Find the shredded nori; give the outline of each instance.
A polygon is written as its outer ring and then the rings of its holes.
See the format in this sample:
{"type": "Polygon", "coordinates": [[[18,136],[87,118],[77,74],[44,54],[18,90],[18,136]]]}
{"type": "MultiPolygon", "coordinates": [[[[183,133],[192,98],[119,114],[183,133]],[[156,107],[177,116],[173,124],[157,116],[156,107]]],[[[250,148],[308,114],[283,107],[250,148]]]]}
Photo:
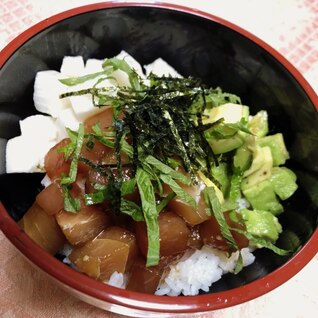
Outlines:
{"type": "Polygon", "coordinates": [[[166,76],[160,77],[150,73],[147,79],[151,85],[146,86],[139,77],[140,85],[136,84],[137,73],[134,77],[134,87],[119,87],[114,95],[114,88],[98,87],[62,94],[61,98],[89,93],[93,95],[94,104],[98,106],[109,103],[113,106],[116,114],[122,113],[124,117],[120,119],[114,115],[113,128],[116,132],[115,149],[119,174],[119,180],[121,175],[121,141],[124,134],[124,130],[128,128],[133,150],[132,164],[134,173],[139,162],[146,155],[151,155],[169,165],[168,158],[179,158],[182,162],[186,172],[190,175],[193,184],[197,183],[195,171],[200,171],[218,185],[211,172],[211,166],[218,163],[218,158],[214,154],[203,133],[210,128],[211,124],[204,125],[202,119],[204,110],[208,107],[214,107],[227,101],[241,102],[236,95],[224,93],[219,88],[213,89],[205,87],[200,80],[191,77],[181,78],[166,76]]]}

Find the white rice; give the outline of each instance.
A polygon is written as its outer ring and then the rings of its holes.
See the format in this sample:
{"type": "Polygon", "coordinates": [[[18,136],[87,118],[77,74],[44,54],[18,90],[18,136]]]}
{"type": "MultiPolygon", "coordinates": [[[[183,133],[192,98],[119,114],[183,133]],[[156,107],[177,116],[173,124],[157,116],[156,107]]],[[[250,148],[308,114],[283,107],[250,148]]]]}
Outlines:
{"type": "Polygon", "coordinates": [[[62,248],[58,253],[64,256],[63,263],[64,263],[71,266],[73,268],[77,270],[76,266],[70,261],[69,256],[71,253],[73,249],[73,247],[69,244],[65,244],[62,248]]]}
{"type": "MultiPolygon", "coordinates": [[[[199,250],[188,252],[182,257],[178,263],[169,266],[168,272],[163,276],[155,294],[160,295],[177,296],[181,294],[185,296],[196,295],[200,292],[200,290],[207,292],[212,284],[222,278],[222,275],[228,272],[233,272],[240,252],[232,253],[231,257],[227,257],[227,253],[213,248],[207,245],[205,245],[199,250]]],[[[255,257],[248,248],[243,248],[241,252],[243,260],[243,266],[247,266],[254,262],[255,257]]]]}
{"type": "Polygon", "coordinates": [[[242,197],[243,198],[238,198],[236,201],[237,205],[238,203],[238,208],[237,210],[238,212],[244,208],[248,208],[250,207],[250,203],[248,202],[246,198],[242,197]]]}
{"type": "MultiPolygon", "coordinates": [[[[80,96],[74,96],[64,100],[59,99],[59,94],[65,92],[66,88],[57,80],[66,76],[77,76],[102,70],[102,66],[103,60],[89,59],[85,65],[83,58],[79,56],[74,57],[64,57],[60,72],[54,71],[43,71],[38,73],[36,77],[34,98],[35,106],[40,112],[46,113],[59,119],[53,122],[59,127],[61,126],[59,138],[64,138],[64,125],[76,130],[80,120],[90,116],[98,110],[91,103],[91,99],[88,95],[80,96]],[[52,85],[47,85],[49,81],[52,85]],[[58,103],[58,112],[56,107],[58,103]]],[[[176,296],[181,294],[186,295],[197,295],[201,290],[207,292],[213,283],[221,279],[222,275],[228,272],[233,272],[240,252],[233,253],[230,257],[224,252],[206,245],[199,250],[195,250],[187,251],[183,257],[177,262],[170,265],[164,274],[155,293],[157,295],[163,295],[176,296]]],[[[159,58],[150,64],[144,66],[147,75],[153,73],[159,76],[166,75],[170,75],[174,77],[181,77],[180,74],[163,60],[159,58]]],[[[106,283],[121,288],[125,288],[127,281],[127,275],[122,273],[114,272],[106,283]]],[[[117,57],[125,59],[139,74],[143,78],[145,78],[140,64],[123,50],[117,57]]],[[[243,259],[243,266],[247,266],[254,262],[255,258],[250,249],[246,248],[241,250],[241,254],[243,259]]],[[[72,250],[72,246],[66,244],[60,253],[66,257],[62,261],[77,270],[76,266],[69,260],[69,256],[72,250]]],[[[127,74],[117,70],[117,78],[118,83],[129,85],[127,74]]],[[[250,207],[246,199],[239,199],[238,204],[240,209],[250,207]]],[[[44,187],[47,187],[51,182],[47,174],[41,182],[44,187]]],[[[77,88],[85,88],[92,85],[92,81],[89,81],[77,86],[77,88]]],[[[35,126],[26,121],[23,127],[35,126]]],[[[47,136],[48,141],[52,136],[47,136]]],[[[48,120],[49,116],[43,119],[48,120]]],[[[28,169],[24,172],[31,172],[28,169]]],[[[109,81],[107,85],[112,85],[109,81]]],[[[37,163],[32,165],[36,167],[37,163]]]]}
{"type": "Polygon", "coordinates": [[[120,288],[125,289],[127,282],[127,275],[123,274],[124,273],[120,273],[116,271],[111,275],[111,276],[108,281],[104,281],[109,285],[114,286],[120,288]]]}

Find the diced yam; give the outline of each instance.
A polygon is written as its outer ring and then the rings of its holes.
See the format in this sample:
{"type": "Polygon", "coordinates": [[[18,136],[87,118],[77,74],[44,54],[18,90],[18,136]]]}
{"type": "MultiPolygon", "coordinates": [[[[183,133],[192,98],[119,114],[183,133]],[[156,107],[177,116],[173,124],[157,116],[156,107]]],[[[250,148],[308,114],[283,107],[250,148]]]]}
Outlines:
{"type": "Polygon", "coordinates": [[[49,150],[59,139],[59,128],[55,121],[52,117],[41,115],[34,115],[20,121],[21,136],[10,139],[7,144],[6,155],[7,173],[18,172],[39,172],[44,170],[44,157],[49,150]]]}
{"type": "Polygon", "coordinates": [[[78,130],[80,122],[76,116],[72,108],[66,108],[61,111],[60,114],[59,118],[57,118],[56,123],[58,127],[58,141],[59,141],[64,138],[68,137],[67,131],[66,133],[66,128],[76,131],[78,130]]]}
{"type": "Polygon", "coordinates": [[[73,96],[69,97],[69,98],[71,102],[72,108],[75,114],[76,118],[81,122],[85,120],[87,118],[104,110],[103,107],[95,107],[92,100],[92,95],[90,94],[86,94],[84,95],[73,96]]]}
{"type": "Polygon", "coordinates": [[[121,70],[117,70],[112,73],[111,72],[111,76],[116,80],[112,80],[112,83],[116,86],[126,87],[130,87],[131,85],[127,73],[121,70]]]}
{"type": "Polygon", "coordinates": [[[63,210],[59,212],[56,216],[57,221],[70,244],[75,245],[82,245],[96,237],[99,234],[109,225],[109,218],[107,214],[95,206],[86,206],[84,205],[81,210],[75,213],[71,213],[63,210]]]}
{"type": "Polygon", "coordinates": [[[32,115],[20,121],[21,136],[34,140],[35,139],[39,139],[51,141],[57,141],[59,132],[59,128],[56,123],[55,119],[49,116],[41,115],[32,115]]]}
{"type": "Polygon", "coordinates": [[[62,248],[66,241],[64,236],[59,226],[58,225],[54,216],[50,216],[35,202],[19,222],[19,224],[26,233],[33,240],[44,249],[48,252],[53,255],[62,248]]]}
{"type": "Polygon", "coordinates": [[[47,152],[55,143],[55,141],[47,141],[31,139],[23,136],[18,136],[9,140],[8,140],[6,148],[6,169],[7,173],[26,172],[44,172],[44,158],[47,152]]]}
{"type": "Polygon", "coordinates": [[[103,71],[103,69],[102,65],[104,61],[105,60],[95,59],[91,58],[93,59],[88,59],[86,62],[85,68],[85,72],[86,74],[90,74],[99,72],[103,71]]]}
{"type": "Polygon", "coordinates": [[[126,61],[130,67],[131,66],[137,73],[137,74],[143,78],[145,77],[143,72],[142,67],[139,62],[126,52],[127,51],[122,50],[116,57],[117,58],[126,61]]]}
{"type": "Polygon", "coordinates": [[[57,182],[54,182],[40,192],[36,197],[36,201],[39,206],[49,215],[53,215],[58,213],[59,211],[63,209],[64,205],[64,201],[63,192],[61,188],[57,182]]]}
{"type": "MultiPolygon", "coordinates": [[[[123,86],[130,87],[131,85],[127,73],[119,69],[111,73],[111,77],[115,79],[109,82],[116,86],[123,86]]],[[[121,51],[117,56],[114,56],[119,59],[124,59],[128,64],[130,66],[138,73],[141,78],[145,77],[141,66],[135,59],[126,52],[125,51],[121,51]]],[[[99,69],[98,62],[95,62],[95,68],[99,69]]],[[[101,65],[104,62],[102,61],[101,65]]],[[[106,85],[103,82],[104,86],[106,85]]],[[[90,62],[90,63],[94,63],[94,62],[90,62]]]]}
{"type": "Polygon", "coordinates": [[[84,74],[84,69],[85,69],[84,65],[84,61],[82,56],[65,56],[63,59],[62,64],[60,70],[60,72],[64,75],[72,77],[80,76],[84,74]]]}
{"type": "Polygon", "coordinates": [[[181,78],[182,76],[171,66],[165,61],[161,58],[158,58],[150,64],[144,66],[146,73],[147,77],[150,73],[152,73],[158,76],[168,76],[181,78]]]}
{"type": "Polygon", "coordinates": [[[54,117],[58,117],[61,110],[66,108],[70,106],[68,98],[60,99],[59,95],[68,91],[68,87],[60,82],[59,79],[62,79],[63,77],[60,72],[50,70],[48,71],[41,71],[36,74],[34,86],[34,91],[33,98],[35,107],[38,111],[43,113],[48,114],[54,117]]]}
{"type": "Polygon", "coordinates": [[[125,272],[129,253],[129,246],[125,243],[117,240],[109,239],[102,239],[96,238],[83,246],[74,248],[69,258],[81,272],[85,273],[89,276],[102,281],[108,280],[114,272],[123,273],[125,272]]]}

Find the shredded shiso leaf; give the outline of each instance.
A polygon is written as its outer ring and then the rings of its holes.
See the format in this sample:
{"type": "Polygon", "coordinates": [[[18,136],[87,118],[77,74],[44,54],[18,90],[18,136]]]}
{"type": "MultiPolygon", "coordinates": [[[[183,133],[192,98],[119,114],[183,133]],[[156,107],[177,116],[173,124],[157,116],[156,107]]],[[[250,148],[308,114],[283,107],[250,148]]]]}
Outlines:
{"type": "MultiPolygon", "coordinates": [[[[114,212],[128,214],[134,221],[145,221],[147,226],[148,240],[147,266],[157,265],[159,261],[160,247],[158,215],[173,197],[177,196],[190,205],[195,208],[197,202],[179,185],[197,185],[200,173],[216,187],[205,187],[204,195],[207,206],[207,213],[214,216],[220,226],[221,232],[230,247],[230,252],[239,249],[230,230],[240,231],[236,229],[230,229],[224,217],[224,211],[230,208],[234,210],[238,207],[235,201],[241,197],[240,186],[242,174],[236,171],[230,175],[230,189],[228,193],[223,191],[228,199],[221,203],[214,188],[221,186],[217,177],[213,172],[215,167],[230,160],[226,154],[215,155],[207,140],[212,136],[219,138],[229,138],[234,131],[249,133],[245,119],[235,124],[225,124],[222,119],[211,124],[203,124],[204,111],[228,103],[241,104],[240,98],[236,95],[224,92],[219,88],[207,88],[200,80],[190,77],[185,78],[161,77],[151,74],[144,80],[123,60],[112,58],[103,63],[103,71],[85,76],[60,80],[64,84],[71,87],[96,78],[96,84],[90,88],[64,93],[59,98],[91,94],[93,103],[97,107],[111,105],[114,111],[113,124],[106,132],[97,123],[93,128],[93,132],[86,133],[82,124],[77,132],[68,130],[71,143],[67,146],[58,150],[64,153],[66,159],[71,159],[71,168],[68,176],[62,176],[61,183],[64,192],[65,210],[74,213],[80,209],[80,202],[70,196],[69,185],[76,180],[78,162],[80,161],[107,177],[110,182],[106,185],[94,185],[96,191],[85,195],[85,204],[89,205],[101,203],[106,200],[110,201],[114,212]],[[111,174],[110,165],[96,165],[80,155],[82,147],[93,148],[96,141],[115,150],[117,174],[111,174]],[[101,87],[102,82],[107,79],[115,80],[111,75],[116,69],[125,72],[128,76],[130,87],[101,87]],[[124,181],[122,177],[123,164],[121,160],[122,152],[129,157],[133,172],[130,180],[124,181]],[[140,195],[141,206],[123,197],[128,194],[133,193],[137,188],[140,195]],[[163,184],[167,184],[171,189],[171,193],[163,198],[163,184]]],[[[270,243],[257,240],[260,244],[282,255],[285,253],[270,243]]],[[[242,258],[239,257],[235,271],[239,272],[242,267],[242,258]]],[[[247,238],[256,241],[243,231],[247,238]]]]}

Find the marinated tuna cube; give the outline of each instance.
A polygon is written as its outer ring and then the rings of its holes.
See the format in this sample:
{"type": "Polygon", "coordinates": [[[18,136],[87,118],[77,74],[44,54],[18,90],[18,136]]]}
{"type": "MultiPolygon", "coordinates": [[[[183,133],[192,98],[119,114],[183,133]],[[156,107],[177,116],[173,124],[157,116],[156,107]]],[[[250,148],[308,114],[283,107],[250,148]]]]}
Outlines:
{"type": "Polygon", "coordinates": [[[59,151],[58,150],[66,146],[70,143],[70,140],[71,139],[67,138],[62,140],[57,144],[49,150],[45,157],[44,163],[44,167],[47,174],[51,180],[54,180],[61,177],[62,173],[63,174],[67,175],[69,173],[70,165],[70,161],[66,161],[64,155],[64,153],[59,151]]]}
{"type": "Polygon", "coordinates": [[[58,183],[54,182],[53,182],[39,193],[36,198],[36,201],[39,206],[49,215],[53,215],[57,213],[64,208],[64,203],[63,192],[62,190],[58,183]]]}
{"type": "MultiPolygon", "coordinates": [[[[208,220],[199,225],[199,232],[203,243],[211,246],[216,248],[220,250],[228,251],[229,245],[226,240],[222,235],[220,226],[214,216],[208,220]]],[[[224,212],[224,217],[229,227],[234,229],[236,228],[243,231],[245,230],[245,226],[239,222],[232,220],[235,216],[239,221],[240,216],[237,212],[231,217],[229,212],[224,212]]],[[[248,246],[249,242],[247,238],[242,234],[234,230],[230,230],[234,240],[240,249],[248,246]]]]}
{"type": "Polygon", "coordinates": [[[109,227],[100,234],[97,238],[100,239],[108,239],[117,240],[128,245],[129,249],[129,252],[126,269],[129,269],[132,263],[138,254],[138,249],[136,239],[134,233],[131,232],[121,227],[117,226],[113,226],[109,227]]]}
{"type": "Polygon", "coordinates": [[[81,247],[75,247],[69,257],[72,263],[74,263],[79,270],[89,276],[102,281],[108,280],[112,274],[116,271],[119,273],[125,273],[129,252],[129,245],[123,242],[112,239],[96,238],[81,247]]]}
{"type": "MultiPolygon", "coordinates": [[[[206,187],[201,182],[199,185],[195,185],[189,186],[182,184],[180,184],[183,190],[196,200],[197,205],[196,209],[188,203],[184,201],[178,196],[174,197],[168,204],[168,208],[176,213],[186,221],[189,225],[194,226],[203,222],[209,219],[209,215],[205,212],[207,207],[204,198],[202,190],[206,187]]],[[[168,194],[170,188],[167,186],[165,186],[165,190],[168,194]]]]}
{"type": "Polygon", "coordinates": [[[60,249],[62,248],[66,241],[65,237],[63,233],[58,225],[54,216],[49,215],[36,203],[34,203],[19,222],[19,224],[26,234],[31,238],[39,245],[48,252],[53,255],[60,249]]]}
{"type": "Polygon", "coordinates": [[[114,149],[107,147],[98,141],[94,140],[95,141],[91,144],[84,144],[81,151],[81,156],[83,161],[80,161],[78,167],[79,170],[84,172],[89,170],[90,168],[90,164],[98,165],[102,160],[105,156],[107,156],[109,152],[114,153],[114,149]]]}
{"type": "Polygon", "coordinates": [[[100,233],[109,225],[109,219],[108,215],[96,206],[86,206],[84,205],[81,210],[75,213],[71,213],[64,210],[62,210],[56,215],[56,219],[59,225],[62,230],[68,241],[72,245],[82,245],[96,237],[100,233]]]}
{"type": "Polygon", "coordinates": [[[90,132],[90,133],[95,131],[93,129],[94,125],[99,124],[100,128],[104,130],[112,126],[113,115],[114,115],[112,107],[108,107],[110,108],[107,108],[103,111],[93,115],[86,119],[84,123],[85,131],[90,132]]]}
{"type": "Polygon", "coordinates": [[[154,266],[146,267],[146,261],[143,257],[138,257],[132,266],[128,282],[126,289],[149,294],[154,294],[160,281],[165,269],[171,261],[171,258],[162,258],[158,265],[154,266]]]}
{"type": "MultiPolygon", "coordinates": [[[[169,256],[178,254],[184,251],[188,248],[188,241],[191,233],[184,220],[175,213],[173,212],[167,211],[160,213],[158,219],[160,235],[160,256],[169,256]]],[[[140,250],[145,257],[147,256],[148,248],[148,237],[146,223],[144,222],[136,222],[136,234],[137,240],[140,250]]]]}

